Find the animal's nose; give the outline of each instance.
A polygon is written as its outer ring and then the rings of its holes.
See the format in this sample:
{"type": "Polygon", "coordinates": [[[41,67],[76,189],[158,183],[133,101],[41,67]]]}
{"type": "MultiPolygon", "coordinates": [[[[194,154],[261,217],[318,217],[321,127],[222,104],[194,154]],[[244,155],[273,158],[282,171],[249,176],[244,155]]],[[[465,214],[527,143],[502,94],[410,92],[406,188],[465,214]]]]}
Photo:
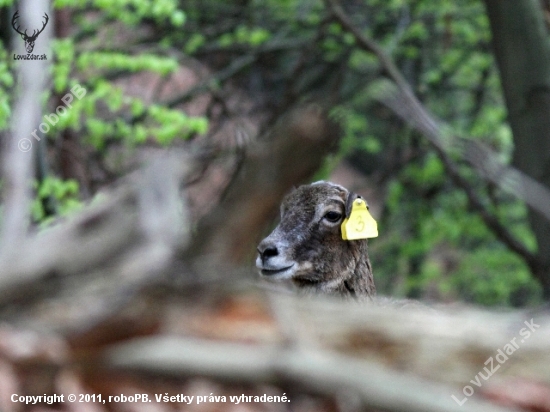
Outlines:
{"type": "Polygon", "coordinates": [[[276,246],[272,244],[265,244],[261,243],[258,247],[258,252],[262,261],[263,262],[264,262],[269,258],[275,256],[279,254],[278,250],[276,246]]]}

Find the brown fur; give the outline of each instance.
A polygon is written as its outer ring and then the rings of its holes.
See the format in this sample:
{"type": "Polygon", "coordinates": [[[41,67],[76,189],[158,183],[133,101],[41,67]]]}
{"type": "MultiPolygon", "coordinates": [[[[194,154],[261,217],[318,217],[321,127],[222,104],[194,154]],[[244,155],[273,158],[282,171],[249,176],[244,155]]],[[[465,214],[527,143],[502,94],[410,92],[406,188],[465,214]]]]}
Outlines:
{"type": "Polygon", "coordinates": [[[367,240],[343,240],[340,227],[345,215],[345,206],[349,197],[354,195],[343,187],[329,182],[317,182],[310,185],[301,186],[286,196],[281,206],[281,221],[271,234],[258,245],[258,257],[256,263],[262,276],[276,280],[289,279],[301,290],[361,298],[370,298],[376,294],[371,265],[368,257],[367,240]],[[341,215],[337,221],[331,221],[329,212],[341,215]]]}

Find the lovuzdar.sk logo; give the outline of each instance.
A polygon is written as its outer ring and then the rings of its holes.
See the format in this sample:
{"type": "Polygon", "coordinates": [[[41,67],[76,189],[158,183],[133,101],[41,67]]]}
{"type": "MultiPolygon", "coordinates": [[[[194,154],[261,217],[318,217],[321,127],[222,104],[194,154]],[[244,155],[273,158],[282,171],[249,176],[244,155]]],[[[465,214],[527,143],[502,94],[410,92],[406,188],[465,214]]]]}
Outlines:
{"type": "Polygon", "coordinates": [[[15,31],[20,34],[25,43],[25,46],[27,53],[26,55],[22,55],[14,54],[14,60],[47,60],[46,54],[37,55],[32,53],[34,49],[36,39],[42,32],[45,28],[49,20],[49,16],[45,13],[44,14],[45,22],[44,20],[42,28],[38,30],[34,29],[32,35],[27,34],[27,28],[25,31],[21,31],[17,21],[19,17],[18,11],[16,11],[12,19],[12,26],[15,31]]]}

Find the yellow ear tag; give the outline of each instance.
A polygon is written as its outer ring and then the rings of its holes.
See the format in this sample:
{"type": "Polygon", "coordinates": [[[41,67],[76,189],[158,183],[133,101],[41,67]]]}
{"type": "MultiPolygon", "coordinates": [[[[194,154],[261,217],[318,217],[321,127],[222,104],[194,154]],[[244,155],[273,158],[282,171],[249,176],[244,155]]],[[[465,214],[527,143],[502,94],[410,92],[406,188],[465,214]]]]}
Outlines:
{"type": "Polygon", "coordinates": [[[372,238],[377,237],[378,235],[377,223],[371,215],[364,200],[358,197],[353,203],[351,212],[349,217],[344,220],[341,226],[342,236],[343,240],[354,240],[372,238]]]}

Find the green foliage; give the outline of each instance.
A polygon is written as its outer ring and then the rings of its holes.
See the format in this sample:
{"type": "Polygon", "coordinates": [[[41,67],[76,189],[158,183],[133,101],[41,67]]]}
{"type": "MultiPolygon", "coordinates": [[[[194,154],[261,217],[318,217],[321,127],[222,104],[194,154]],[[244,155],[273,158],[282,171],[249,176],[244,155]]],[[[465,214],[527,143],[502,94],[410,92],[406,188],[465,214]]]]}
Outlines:
{"type": "Polygon", "coordinates": [[[55,177],[47,177],[39,184],[35,182],[36,196],[31,206],[31,215],[34,221],[39,223],[43,226],[50,224],[55,218],[46,211],[45,204],[53,204],[59,216],[66,216],[78,210],[83,206],[79,198],[79,184],[74,180],[62,180],[55,177]]]}
{"type": "Polygon", "coordinates": [[[342,142],[341,140],[339,155],[344,156],[349,154],[354,150],[359,148],[368,153],[379,153],[381,150],[381,145],[377,138],[368,132],[369,130],[367,117],[351,108],[343,106],[336,106],[331,110],[330,115],[332,119],[339,123],[342,130],[342,142]]]}
{"type": "Polygon", "coordinates": [[[0,131],[5,130],[8,126],[8,122],[11,115],[11,109],[10,105],[11,95],[10,90],[13,86],[14,82],[13,76],[10,68],[8,56],[9,52],[0,40],[0,131]]]}
{"type": "Polygon", "coordinates": [[[529,271],[520,258],[510,253],[504,248],[498,247],[493,249],[484,248],[470,252],[467,259],[463,259],[449,281],[449,286],[458,291],[463,298],[471,302],[483,302],[488,305],[523,305],[527,303],[535,303],[540,297],[540,289],[536,282],[531,276],[529,271]],[[487,267],[493,269],[488,272],[487,267]]]}
{"type": "MultiPolygon", "coordinates": [[[[138,98],[124,95],[123,91],[105,78],[111,73],[131,73],[147,71],[165,76],[177,70],[179,64],[175,58],[162,56],[154,53],[140,53],[134,55],[124,51],[114,51],[108,41],[98,48],[86,49],[75,52],[75,44],[73,39],[56,39],[53,43],[55,62],[52,68],[52,77],[55,92],[61,94],[77,84],[81,84],[86,90],[86,95],[81,99],[74,99],[70,107],[48,134],[53,138],[67,128],[84,133],[82,140],[97,150],[103,151],[110,142],[121,141],[127,146],[133,146],[153,142],[163,145],[169,144],[176,138],[185,139],[197,134],[204,134],[207,130],[208,124],[205,118],[190,117],[180,111],[161,105],[149,105],[138,98]],[[82,76],[86,79],[84,84],[76,78],[82,76]],[[107,116],[104,107],[109,111],[107,116]]],[[[173,26],[183,26],[186,14],[177,8],[177,2],[172,0],[155,1],[139,0],[121,0],[113,2],[100,0],[94,1],[55,1],[55,8],[71,7],[75,16],[87,30],[95,32],[101,29],[101,25],[94,26],[84,19],[78,19],[79,14],[87,8],[96,8],[104,14],[99,18],[114,18],[129,26],[133,26],[148,18],[161,24],[168,18],[173,26]]],[[[197,39],[194,47],[198,47],[201,39],[197,39]]]]}
{"type": "Polygon", "coordinates": [[[199,33],[193,33],[189,38],[184,47],[184,51],[188,54],[190,55],[194,53],[206,42],[206,37],[199,33]]]}
{"type": "Polygon", "coordinates": [[[205,133],[209,124],[205,118],[190,118],[183,113],[178,111],[166,109],[166,108],[158,105],[154,105],[149,108],[150,117],[163,127],[156,128],[156,137],[161,144],[169,144],[175,138],[179,136],[185,138],[194,133],[201,134],[205,133]]]}
{"type": "MultiPolygon", "coordinates": [[[[194,117],[160,102],[152,104],[134,96],[128,95],[112,79],[140,72],[154,73],[160,78],[170,75],[178,69],[179,65],[177,58],[165,52],[172,42],[171,35],[182,28],[186,20],[186,13],[180,9],[177,0],[55,0],[54,5],[55,9],[70,8],[72,20],[76,23],[73,36],[59,39],[53,39],[51,43],[51,89],[43,95],[44,116],[56,116],[54,124],[42,118],[50,127],[46,137],[50,143],[64,135],[66,131],[77,132],[85,151],[95,150],[100,163],[108,156],[107,149],[113,145],[127,149],[146,144],[166,146],[179,139],[187,139],[207,132],[209,122],[203,117],[194,117]],[[131,52],[127,47],[121,47],[120,41],[125,35],[135,37],[146,26],[159,33],[158,44],[165,44],[164,48],[152,48],[150,52],[131,52]],[[78,95],[72,91],[73,86],[85,93],[78,95]],[[73,100],[67,104],[62,98],[71,95],[73,100]]],[[[66,215],[80,206],[78,182],[71,180],[63,181],[51,175],[35,185],[36,197],[32,206],[32,216],[35,222],[47,223],[56,218],[52,213],[66,215]]],[[[14,82],[8,49],[0,42],[0,130],[6,130],[11,112],[11,96],[14,82]]],[[[267,34],[257,27],[248,31],[235,31],[238,40],[257,45],[263,42],[267,34]]],[[[190,47],[197,49],[201,43],[201,36],[194,38],[190,47]]],[[[11,4],[4,1],[0,6],[11,4]]]]}
{"type": "Polygon", "coordinates": [[[270,32],[262,28],[258,27],[250,28],[243,25],[239,25],[233,32],[225,33],[219,37],[218,42],[220,46],[225,47],[231,46],[234,44],[247,44],[251,46],[258,46],[268,40],[270,36],[270,32]]]}
{"type": "Polygon", "coordinates": [[[93,89],[87,93],[86,97],[72,109],[74,114],[83,111],[87,117],[85,124],[71,124],[76,130],[80,130],[83,125],[87,132],[85,141],[98,150],[104,149],[108,141],[117,140],[124,142],[128,147],[142,144],[149,140],[154,141],[162,145],[168,145],[176,138],[185,139],[195,134],[203,134],[207,131],[208,125],[207,119],[202,117],[190,117],[178,110],[173,110],[161,105],[151,105],[147,108],[140,99],[124,96],[121,91],[105,81],[98,81],[93,89]],[[144,121],[129,123],[116,116],[114,120],[104,120],[94,117],[98,107],[103,101],[110,111],[116,115],[127,112],[131,113],[134,118],[142,117],[144,121]]]}
{"type": "Polygon", "coordinates": [[[173,0],[54,0],[54,8],[61,8],[68,7],[82,10],[88,7],[93,7],[99,9],[109,17],[113,17],[128,25],[136,25],[146,18],[152,18],[159,21],[169,20],[173,26],[180,27],[185,23],[186,16],[184,12],[178,9],[178,2],[173,0]]]}
{"type": "Polygon", "coordinates": [[[67,89],[70,74],[75,56],[74,47],[74,42],[70,39],[54,39],[52,42],[52,50],[56,60],[56,64],[51,65],[54,89],[57,94],[67,89]]]}
{"type": "MultiPolygon", "coordinates": [[[[422,163],[409,165],[401,172],[406,184],[396,181],[391,184],[388,192],[386,217],[380,224],[391,232],[383,235],[382,245],[372,241],[373,255],[373,265],[378,269],[377,276],[389,277],[381,282],[402,295],[414,295],[427,290],[443,299],[454,299],[458,296],[468,301],[490,305],[533,304],[540,301],[540,286],[533,280],[524,261],[501,245],[475,211],[469,210],[467,199],[463,192],[448,185],[441,163],[434,154],[427,156],[422,163]],[[390,259],[396,252],[400,255],[397,261],[390,259]],[[403,285],[400,279],[407,279],[403,285]]],[[[520,201],[508,198],[502,205],[499,215],[509,230],[528,246],[534,247],[534,238],[526,223],[526,208],[520,201]]]]}
{"type": "Polygon", "coordinates": [[[101,52],[88,52],[79,56],[76,62],[77,68],[83,70],[93,68],[115,70],[125,70],[130,72],[134,72],[147,70],[165,75],[176,70],[177,66],[177,62],[173,59],[169,58],[164,58],[154,55],[142,54],[135,56],[131,56],[125,53],[101,52]]]}
{"type": "Polygon", "coordinates": [[[342,134],[339,150],[336,154],[328,156],[320,170],[314,176],[313,180],[324,180],[329,178],[330,174],[339,163],[348,155],[359,148],[367,153],[378,153],[381,149],[381,145],[374,135],[366,134],[368,130],[367,118],[363,115],[346,106],[341,105],[335,107],[330,111],[329,115],[333,121],[339,124],[342,134]]]}

